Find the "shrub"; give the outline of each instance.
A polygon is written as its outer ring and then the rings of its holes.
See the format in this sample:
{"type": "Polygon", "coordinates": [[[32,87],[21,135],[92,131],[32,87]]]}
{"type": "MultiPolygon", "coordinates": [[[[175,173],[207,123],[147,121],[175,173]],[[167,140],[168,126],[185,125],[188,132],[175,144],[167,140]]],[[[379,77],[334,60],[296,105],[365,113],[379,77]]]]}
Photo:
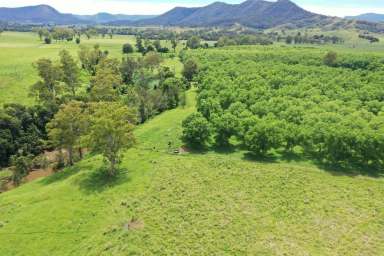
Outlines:
{"type": "Polygon", "coordinates": [[[127,43],[123,45],[123,50],[122,48],[123,54],[127,54],[135,52],[134,51],[134,49],[132,45],[128,43],[127,43]]]}
{"type": "Polygon", "coordinates": [[[44,40],[45,44],[51,44],[52,43],[52,39],[50,37],[46,37],[44,40]]]}

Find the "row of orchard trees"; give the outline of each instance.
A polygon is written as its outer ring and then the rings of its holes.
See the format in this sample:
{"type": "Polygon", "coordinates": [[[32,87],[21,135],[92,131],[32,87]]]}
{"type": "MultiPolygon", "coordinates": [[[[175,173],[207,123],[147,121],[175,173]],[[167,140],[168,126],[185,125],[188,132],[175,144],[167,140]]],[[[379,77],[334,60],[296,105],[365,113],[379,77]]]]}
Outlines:
{"type": "MultiPolygon", "coordinates": [[[[176,76],[174,72],[161,64],[163,60],[157,52],[151,52],[142,57],[124,57],[120,60],[108,56],[108,52],[101,50],[97,44],[94,48],[80,47],[78,61],[65,50],[60,52],[58,61],[43,58],[38,60],[34,65],[40,78],[31,88],[31,93],[37,100],[39,104],[33,107],[25,107],[18,104],[8,104],[0,112],[0,166],[6,166],[12,164],[14,168],[14,183],[18,184],[31,168],[41,164],[33,158],[46,149],[56,149],[67,154],[67,161],[61,156],[58,167],[62,167],[66,164],[71,165],[82,157],[84,147],[92,152],[102,154],[108,164],[108,173],[114,176],[117,172],[122,150],[131,147],[134,142],[133,130],[135,126],[168,109],[174,108],[185,103],[185,92],[189,87],[188,74],[185,78],[176,76]]],[[[185,68],[188,72],[188,63],[185,68]]]]}
{"type": "Polygon", "coordinates": [[[194,56],[199,59],[202,71],[199,76],[198,112],[187,118],[183,123],[185,140],[191,145],[200,146],[211,143],[221,146],[228,146],[234,137],[253,153],[264,156],[273,150],[282,150],[290,152],[300,148],[304,153],[324,162],[341,165],[362,164],[382,167],[384,158],[384,66],[379,57],[350,55],[346,57],[331,53],[323,59],[324,51],[311,49],[280,49],[273,47],[261,51],[249,48],[243,52],[237,49],[205,52],[195,52],[194,56]],[[370,61],[370,65],[356,65],[361,59],[370,61]],[[329,57],[335,65],[323,65],[329,62],[329,57]]]}

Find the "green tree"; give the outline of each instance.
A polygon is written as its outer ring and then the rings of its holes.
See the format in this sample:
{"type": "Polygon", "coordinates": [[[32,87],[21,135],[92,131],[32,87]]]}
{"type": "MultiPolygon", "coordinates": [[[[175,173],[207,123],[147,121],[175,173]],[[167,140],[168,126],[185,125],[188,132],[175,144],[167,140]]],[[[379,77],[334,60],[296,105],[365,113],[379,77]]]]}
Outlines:
{"type": "Polygon", "coordinates": [[[266,155],[269,150],[275,148],[279,148],[283,143],[283,133],[282,126],[281,122],[270,116],[262,118],[253,117],[250,121],[250,128],[245,134],[244,141],[249,150],[257,154],[262,156],[266,155]]]}
{"type": "Polygon", "coordinates": [[[120,65],[119,60],[106,58],[101,61],[97,67],[96,75],[91,82],[91,88],[90,97],[92,101],[113,101],[117,100],[119,93],[120,87],[121,89],[122,79],[121,74],[119,69],[120,65]]]}
{"type": "Polygon", "coordinates": [[[54,117],[47,125],[48,132],[50,140],[54,146],[62,149],[66,149],[68,153],[68,159],[69,165],[73,165],[74,161],[73,159],[74,151],[75,146],[81,151],[80,140],[81,136],[85,133],[87,124],[86,119],[85,108],[84,103],[73,101],[67,104],[62,106],[58,112],[54,117]]]}
{"type": "Polygon", "coordinates": [[[174,52],[176,52],[177,47],[178,45],[178,41],[176,37],[173,37],[171,40],[171,45],[174,52]]]}
{"type": "Polygon", "coordinates": [[[230,113],[226,113],[223,115],[219,115],[221,116],[215,115],[212,119],[212,124],[213,122],[215,133],[216,131],[215,141],[218,146],[228,146],[229,144],[229,140],[231,136],[235,135],[238,127],[238,120],[235,116],[230,113]]]}
{"type": "Polygon", "coordinates": [[[96,68],[99,63],[104,59],[108,56],[107,55],[106,52],[102,52],[99,45],[95,45],[91,51],[88,47],[80,45],[80,50],[78,54],[82,65],[82,68],[86,70],[87,72],[93,76],[96,74],[96,68]]]}
{"type": "Polygon", "coordinates": [[[167,78],[161,85],[162,92],[164,97],[165,97],[167,104],[167,108],[170,109],[176,108],[179,104],[180,98],[180,96],[183,90],[183,81],[179,78],[171,77],[173,78],[167,78]]]}
{"type": "Polygon", "coordinates": [[[148,68],[152,70],[158,67],[162,61],[162,59],[160,55],[158,53],[154,52],[150,52],[146,54],[143,60],[144,67],[148,68]]]}
{"type": "Polygon", "coordinates": [[[211,135],[211,130],[209,122],[198,112],[191,115],[186,118],[182,123],[183,133],[182,137],[185,142],[194,147],[204,147],[209,140],[211,135]]]}
{"type": "Polygon", "coordinates": [[[63,50],[59,53],[60,57],[61,69],[63,74],[62,79],[66,86],[68,91],[74,96],[76,95],[76,90],[79,86],[79,79],[80,71],[75,60],[72,57],[67,50],[63,50]]]}
{"type": "Polygon", "coordinates": [[[118,103],[97,103],[92,106],[92,113],[90,116],[90,125],[88,129],[88,134],[84,137],[84,141],[91,152],[103,155],[104,158],[109,165],[108,170],[109,175],[113,176],[117,174],[118,168],[118,164],[120,163],[122,151],[133,146],[135,141],[133,132],[136,122],[136,113],[131,109],[118,103]]]}
{"type": "Polygon", "coordinates": [[[138,51],[139,52],[143,54],[145,54],[146,50],[144,46],[143,47],[143,43],[142,38],[137,36],[136,39],[136,47],[138,51]]]}
{"type": "Polygon", "coordinates": [[[132,45],[128,43],[127,43],[123,45],[123,49],[122,50],[123,54],[129,54],[134,52],[134,49],[132,45]]]}
{"type": "Polygon", "coordinates": [[[162,48],[160,40],[155,40],[153,44],[157,52],[158,50],[158,53],[161,48],[162,48]]]}
{"type": "Polygon", "coordinates": [[[198,64],[195,60],[190,58],[184,62],[184,66],[182,71],[182,75],[184,76],[187,81],[191,82],[196,75],[198,74],[199,70],[198,64]]]}
{"type": "Polygon", "coordinates": [[[188,48],[192,49],[196,49],[200,47],[201,45],[201,40],[200,38],[196,36],[193,36],[187,40],[187,44],[186,44],[188,48]]]}
{"type": "Polygon", "coordinates": [[[48,36],[44,38],[44,43],[47,44],[51,44],[52,42],[52,38],[49,36],[48,36]]]}
{"type": "Polygon", "coordinates": [[[324,56],[323,63],[328,66],[332,67],[336,66],[337,62],[337,54],[338,53],[331,51],[329,52],[324,56]]]}
{"type": "Polygon", "coordinates": [[[120,66],[120,70],[122,77],[123,82],[126,84],[131,84],[133,81],[133,77],[134,73],[138,67],[138,63],[135,59],[130,57],[125,57],[127,58],[123,58],[120,66]]]}
{"type": "Polygon", "coordinates": [[[12,157],[11,161],[13,166],[12,171],[12,181],[15,186],[19,186],[21,183],[24,177],[26,177],[29,173],[32,164],[32,160],[30,156],[18,156],[16,155],[12,157]]]}
{"type": "Polygon", "coordinates": [[[54,64],[51,60],[47,59],[41,59],[36,62],[35,66],[41,79],[31,87],[31,94],[37,96],[38,100],[42,103],[50,105],[54,105],[58,103],[58,98],[61,91],[60,80],[61,82],[63,74],[59,65],[54,64]]]}

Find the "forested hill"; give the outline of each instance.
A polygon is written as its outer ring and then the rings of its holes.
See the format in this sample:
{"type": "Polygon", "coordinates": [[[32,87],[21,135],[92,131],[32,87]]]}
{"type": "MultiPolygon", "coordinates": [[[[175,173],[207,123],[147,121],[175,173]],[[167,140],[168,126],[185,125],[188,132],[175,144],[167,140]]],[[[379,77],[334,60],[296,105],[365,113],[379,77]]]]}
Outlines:
{"type": "Polygon", "coordinates": [[[384,24],[380,23],[326,16],[310,12],[302,8],[289,0],[279,0],[274,2],[262,0],[248,0],[239,4],[229,4],[222,2],[216,2],[204,7],[197,7],[191,8],[181,7],[177,7],[161,15],[154,18],[131,21],[121,20],[108,23],[112,25],[149,26],[149,25],[162,26],[208,27],[219,27],[237,25],[239,24],[243,26],[259,29],[267,29],[276,27],[289,29],[306,28],[314,28],[319,27],[330,30],[341,29],[355,29],[364,30],[372,32],[384,32],[384,24]]]}
{"type": "Polygon", "coordinates": [[[372,13],[366,13],[364,14],[363,14],[355,16],[348,16],[345,18],[350,19],[359,20],[373,22],[384,22],[384,14],[372,13]]]}
{"type": "Polygon", "coordinates": [[[84,23],[83,21],[70,14],[64,14],[59,12],[55,9],[50,6],[46,5],[39,5],[35,6],[30,6],[15,8],[0,8],[0,19],[1,21],[21,23],[45,23],[68,24],[73,24],[84,23]]]}
{"type": "Polygon", "coordinates": [[[53,23],[62,25],[75,24],[98,24],[110,22],[123,20],[130,21],[134,21],[142,19],[147,19],[155,17],[154,15],[135,15],[113,14],[103,12],[93,15],[80,15],[68,14],[62,13],[52,7],[48,5],[38,5],[36,6],[28,6],[16,8],[0,8],[0,21],[21,23],[34,24],[46,24],[53,23]]]}
{"type": "Polygon", "coordinates": [[[221,26],[239,24],[246,26],[258,28],[267,28],[274,27],[285,24],[290,24],[300,26],[314,24],[331,18],[321,15],[312,13],[303,9],[294,3],[288,0],[279,0],[275,2],[260,0],[249,0],[239,4],[228,4],[221,2],[216,2],[207,6],[198,8],[189,8],[177,7],[162,15],[156,18],[139,21],[134,24],[141,25],[155,25],[186,26],[221,26]]]}

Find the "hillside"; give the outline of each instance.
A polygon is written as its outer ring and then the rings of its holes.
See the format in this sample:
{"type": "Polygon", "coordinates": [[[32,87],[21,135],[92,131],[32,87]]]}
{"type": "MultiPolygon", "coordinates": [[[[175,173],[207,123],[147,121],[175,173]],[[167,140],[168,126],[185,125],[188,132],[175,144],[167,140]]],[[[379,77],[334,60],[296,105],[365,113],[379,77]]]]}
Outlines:
{"type": "Polygon", "coordinates": [[[106,181],[97,171],[103,163],[99,157],[90,157],[77,165],[53,176],[28,184],[10,192],[0,195],[0,255],[43,255],[47,254],[62,255],[197,255],[281,255],[285,254],[304,255],[314,254],[329,255],[379,255],[384,249],[381,242],[384,237],[381,220],[383,216],[383,179],[338,174],[321,170],[315,167],[280,163],[258,163],[235,154],[217,153],[176,155],[167,153],[167,142],[172,141],[174,146],[180,146],[181,121],[194,110],[194,94],[192,90],[188,96],[189,106],[167,112],[138,128],[136,133],[139,143],[136,148],[126,152],[123,163],[127,171],[115,180],[106,181]]]}
{"type": "Polygon", "coordinates": [[[16,8],[0,8],[0,20],[8,22],[27,23],[35,23],[39,24],[43,23],[70,24],[84,23],[73,15],[69,14],[63,14],[59,12],[55,9],[47,5],[39,5],[37,6],[31,6],[16,8]]]}
{"type": "Polygon", "coordinates": [[[359,20],[373,22],[384,22],[384,14],[370,13],[366,13],[364,14],[363,14],[355,16],[348,16],[345,18],[350,19],[359,20]]]}
{"type": "Polygon", "coordinates": [[[264,29],[286,24],[303,25],[301,24],[314,25],[319,21],[328,19],[327,17],[309,12],[301,8],[289,0],[281,0],[274,2],[259,0],[249,0],[239,4],[228,4],[221,2],[216,2],[207,6],[198,8],[184,8],[178,7],[160,16],[153,19],[144,20],[134,23],[138,25],[153,25],[176,26],[227,26],[237,24],[251,27],[264,29]]]}
{"type": "Polygon", "coordinates": [[[75,15],[77,18],[87,22],[96,23],[98,24],[111,22],[118,21],[135,21],[145,19],[153,18],[156,16],[154,15],[134,15],[114,14],[106,13],[102,12],[104,13],[98,13],[94,15],[75,15]]]}

